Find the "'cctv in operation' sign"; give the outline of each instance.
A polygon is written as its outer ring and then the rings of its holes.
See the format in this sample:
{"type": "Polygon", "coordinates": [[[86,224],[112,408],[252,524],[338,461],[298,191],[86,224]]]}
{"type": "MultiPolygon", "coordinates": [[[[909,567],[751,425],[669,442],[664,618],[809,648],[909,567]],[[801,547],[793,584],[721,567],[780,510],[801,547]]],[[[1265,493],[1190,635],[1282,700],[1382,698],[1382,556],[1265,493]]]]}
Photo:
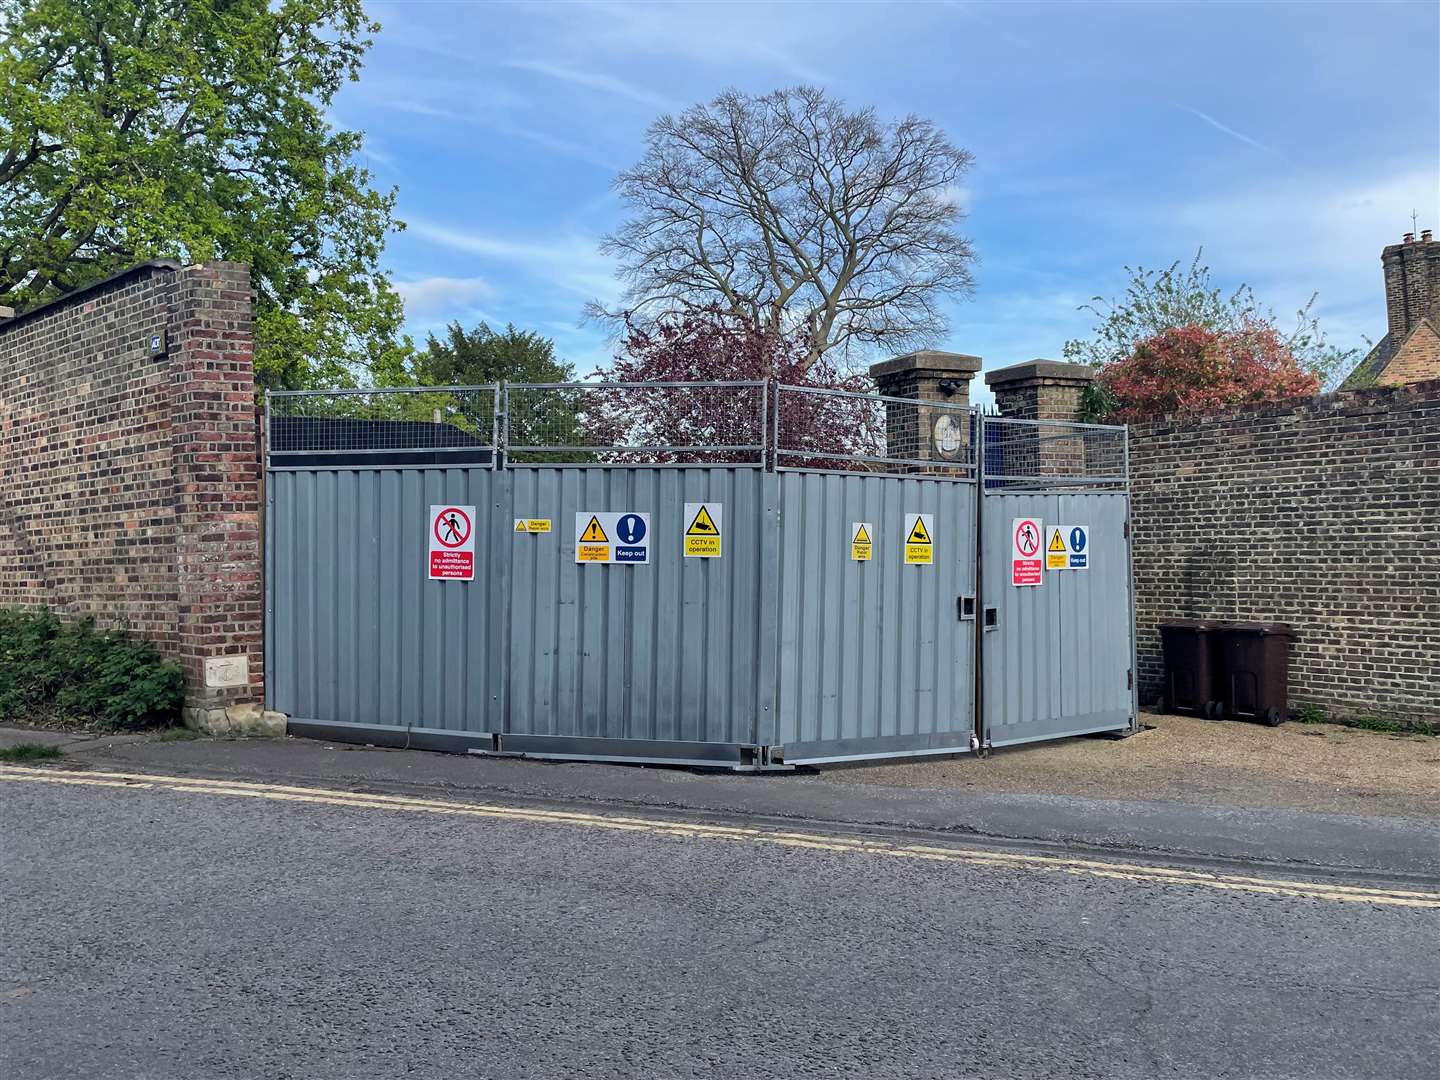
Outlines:
{"type": "Polygon", "coordinates": [[[472,505],[431,505],[429,514],[428,555],[429,578],[445,580],[474,580],[474,527],[476,508],[472,505]]]}

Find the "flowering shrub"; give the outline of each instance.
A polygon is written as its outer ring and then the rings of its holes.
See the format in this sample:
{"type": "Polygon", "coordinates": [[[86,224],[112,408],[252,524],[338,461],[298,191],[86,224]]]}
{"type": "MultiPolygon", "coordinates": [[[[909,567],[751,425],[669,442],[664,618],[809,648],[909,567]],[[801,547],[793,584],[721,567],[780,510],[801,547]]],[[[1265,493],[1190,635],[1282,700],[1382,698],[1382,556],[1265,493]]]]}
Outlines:
{"type": "Polygon", "coordinates": [[[1194,324],[1161,331],[1138,342],[1129,356],[1102,366],[1098,375],[1101,392],[1114,404],[1108,415],[1121,422],[1134,422],[1172,413],[1199,413],[1239,404],[1280,400],[1314,394],[1320,389],[1319,377],[1301,368],[1294,354],[1271,326],[1253,324],[1232,330],[1216,330],[1194,324]]]}

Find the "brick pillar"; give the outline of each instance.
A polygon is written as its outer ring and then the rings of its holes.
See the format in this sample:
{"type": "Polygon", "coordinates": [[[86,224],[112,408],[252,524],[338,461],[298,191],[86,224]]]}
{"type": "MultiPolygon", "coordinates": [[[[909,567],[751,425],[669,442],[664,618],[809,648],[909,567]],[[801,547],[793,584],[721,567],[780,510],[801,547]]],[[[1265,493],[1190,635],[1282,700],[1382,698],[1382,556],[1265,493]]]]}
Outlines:
{"type": "MultiPolygon", "coordinates": [[[[923,350],[875,364],[868,370],[880,395],[964,407],[969,405],[969,384],[983,363],[979,357],[957,353],[923,350]]],[[[963,415],[952,409],[927,408],[922,404],[886,403],[886,436],[888,457],[934,462],[940,465],[971,460],[969,449],[971,430],[963,415]]]]}
{"type": "Polygon", "coordinates": [[[283,730],[283,717],[264,713],[263,606],[260,534],[261,487],[252,363],[252,296],[247,266],[236,263],[215,262],[181,269],[175,282],[168,335],[171,387],[171,445],[175,487],[177,606],[177,655],[186,672],[186,724],[216,733],[283,730]]]}
{"type": "MultiPolygon", "coordinates": [[[[1089,366],[1038,359],[986,373],[986,381],[994,393],[1002,418],[1074,423],[1080,421],[1084,388],[1092,382],[1096,373],[1089,366]]],[[[1005,473],[1012,476],[1051,477],[1083,475],[1088,472],[1086,439],[1076,431],[1062,428],[1042,430],[1029,425],[999,425],[1001,445],[995,450],[1005,473]]]]}
{"type": "Polygon", "coordinates": [[[1095,370],[1085,365],[1038,359],[985,373],[985,381],[994,393],[1002,417],[1019,419],[1076,421],[1080,420],[1082,392],[1095,378],[1095,370]]]}

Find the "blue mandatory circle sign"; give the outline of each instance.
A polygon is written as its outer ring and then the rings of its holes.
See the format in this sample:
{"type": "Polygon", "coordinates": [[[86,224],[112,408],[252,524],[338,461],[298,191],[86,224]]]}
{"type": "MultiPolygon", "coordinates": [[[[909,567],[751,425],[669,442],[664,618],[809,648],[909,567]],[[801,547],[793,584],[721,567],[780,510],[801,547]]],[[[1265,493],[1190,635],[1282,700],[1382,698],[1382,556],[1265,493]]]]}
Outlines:
{"type": "Polygon", "coordinates": [[[618,518],[617,527],[620,541],[628,545],[637,545],[642,542],[646,534],[646,528],[645,521],[636,514],[628,514],[618,518]]]}
{"type": "Polygon", "coordinates": [[[1078,553],[1085,550],[1087,539],[1086,531],[1079,527],[1073,527],[1069,536],[1069,545],[1072,552],[1078,553]]]}

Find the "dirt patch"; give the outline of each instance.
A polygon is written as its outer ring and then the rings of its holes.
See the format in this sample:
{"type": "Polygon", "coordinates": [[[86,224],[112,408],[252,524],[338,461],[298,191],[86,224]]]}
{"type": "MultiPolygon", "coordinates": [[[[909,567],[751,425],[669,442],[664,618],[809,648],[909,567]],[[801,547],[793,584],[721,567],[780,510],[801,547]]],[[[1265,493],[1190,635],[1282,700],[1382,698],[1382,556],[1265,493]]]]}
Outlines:
{"type": "Polygon", "coordinates": [[[1043,793],[1122,799],[1173,799],[1219,805],[1305,809],[1325,812],[1440,817],[1440,738],[1421,735],[1378,733],[1329,724],[1289,724],[1276,728],[1240,723],[1146,714],[1141,719],[1154,728],[1129,739],[1079,738],[996,751],[987,761],[966,758],[825,769],[825,777],[846,782],[917,788],[969,789],[988,792],[1043,793]]]}

